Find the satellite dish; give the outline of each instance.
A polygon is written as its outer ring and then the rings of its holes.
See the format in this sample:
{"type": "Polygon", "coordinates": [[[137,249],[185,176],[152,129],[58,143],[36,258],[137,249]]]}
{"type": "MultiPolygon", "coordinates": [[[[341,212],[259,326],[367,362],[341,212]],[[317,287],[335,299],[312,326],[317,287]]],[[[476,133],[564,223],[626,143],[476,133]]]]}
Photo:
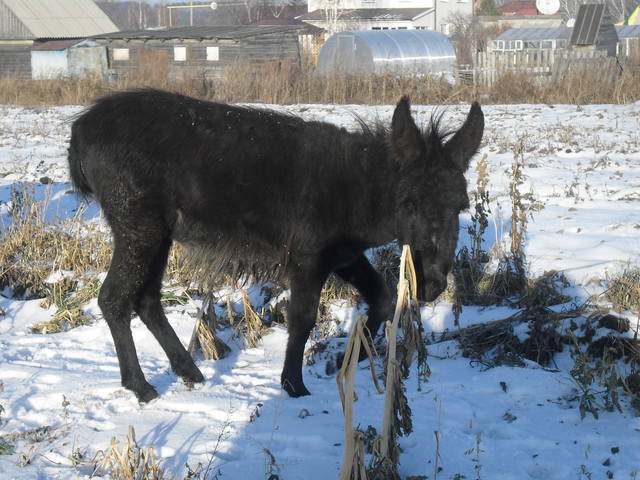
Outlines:
{"type": "Polygon", "coordinates": [[[560,5],[559,0],[536,0],[536,7],[538,11],[544,15],[552,15],[558,12],[560,5]]]}
{"type": "Polygon", "coordinates": [[[215,2],[211,2],[210,7],[212,10],[216,10],[218,5],[217,6],[217,2],[213,1],[215,2]]]}
{"type": "Polygon", "coordinates": [[[576,19],[574,18],[570,18],[572,19],[567,20],[566,26],[569,28],[573,28],[575,24],[576,19]]]}

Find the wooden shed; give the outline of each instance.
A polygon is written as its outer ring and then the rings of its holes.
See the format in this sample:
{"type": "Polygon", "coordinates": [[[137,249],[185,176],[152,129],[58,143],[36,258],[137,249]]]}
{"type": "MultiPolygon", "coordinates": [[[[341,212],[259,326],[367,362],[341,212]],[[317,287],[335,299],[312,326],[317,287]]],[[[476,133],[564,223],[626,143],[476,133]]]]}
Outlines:
{"type": "Polygon", "coordinates": [[[215,79],[221,77],[225,68],[237,62],[241,62],[251,66],[273,63],[300,64],[301,59],[298,35],[303,27],[292,25],[240,25],[236,26],[206,26],[184,27],[156,30],[128,31],[105,34],[91,38],[107,47],[108,73],[111,79],[126,78],[185,80],[190,79],[215,79]]]}
{"type": "Polygon", "coordinates": [[[28,79],[32,77],[32,64],[31,53],[33,48],[49,40],[59,40],[82,39],[89,36],[117,30],[116,26],[92,0],[0,0],[0,76],[28,79]]]}
{"type": "Polygon", "coordinates": [[[74,40],[54,40],[40,43],[31,49],[31,70],[33,79],[52,79],[62,77],[84,78],[92,76],[103,78],[107,63],[105,47],[93,41],[73,39],[74,40]]]}

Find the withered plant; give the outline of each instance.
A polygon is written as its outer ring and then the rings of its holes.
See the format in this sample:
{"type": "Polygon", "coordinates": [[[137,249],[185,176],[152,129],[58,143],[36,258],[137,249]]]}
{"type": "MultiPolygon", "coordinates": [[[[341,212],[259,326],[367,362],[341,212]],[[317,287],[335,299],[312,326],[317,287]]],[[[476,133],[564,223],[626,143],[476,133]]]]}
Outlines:
{"type": "Polygon", "coordinates": [[[109,447],[106,452],[101,452],[101,462],[96,458],[94,461],[95,468],[94,470],[97,475],[108,475],[110,479],[119,480],[161,480],[168,478],[165,473],[161,465],[161,461],[157,458],[152,446],[140,447],[136,440],[134,427],[130,425],[126,439],[122,442],[113,437],[109,447]]]}
{"type": "Polygon", "coordinates": [[[44,298],[43,308],[54,306],[58,309],[53,320],[33,326],[34,331],[52,333],[85,324],[91,319],[83,315],[82,306],[97,295],[99,283],[95,277],[107,268],[111,251],[110,236],[97,225],[86,224],[82,220],[82,207],[72,219],[48,221],[46,215],[50,200],[48,191],[43,200],[36,200],[34,186],[26,184],[15,184],[12,193],[10,219],[0,227],[0,287],[10,287],[14,296],[27,299],[44,298]],[[65,272],[60,279],[52,279],[51,274],[65,272]]]}

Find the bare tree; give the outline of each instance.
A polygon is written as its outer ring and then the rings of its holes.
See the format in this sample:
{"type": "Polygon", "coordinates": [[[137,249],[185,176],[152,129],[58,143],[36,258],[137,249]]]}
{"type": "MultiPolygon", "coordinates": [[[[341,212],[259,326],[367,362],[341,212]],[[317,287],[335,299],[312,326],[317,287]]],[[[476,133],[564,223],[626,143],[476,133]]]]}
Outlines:
{"type": "Polygon", "coordinates": [[[460,64],[473,64],[476,52],[485,50],[489,41],[510,27],[506,25],[502,27],[494,26],[483,27],[478,21],[476,16],[455,12],[448,16],[446,20],[451,26],[451,33],[450,37],[455,48],[457,61],[460,64]]]}

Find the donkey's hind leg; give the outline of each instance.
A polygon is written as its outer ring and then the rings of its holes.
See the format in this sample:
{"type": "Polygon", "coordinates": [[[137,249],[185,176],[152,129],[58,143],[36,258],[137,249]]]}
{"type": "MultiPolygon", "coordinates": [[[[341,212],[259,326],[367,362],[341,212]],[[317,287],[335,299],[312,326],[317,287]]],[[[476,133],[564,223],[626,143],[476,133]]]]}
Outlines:
{"type": "Polygon", "coordinates": [[[145,238],[145,242],[140,241],[141,236],[123,236],[114,231],[114,252],[108,274],[100,290],[98,302],[104,317],[111,331],[119,363],[121,375],[121,382],[124,387],[134,392],[141,402],[147,402],[158,396],[157,391],[146,380],[139,364],[130,326],[132,311],[147,279],[153,251],[157,248],[145,238]]]}
{"type": "Polygon", "coordinates": [[[289,335],[286,350],[284,364],[281,377],[281,384],[284,390],[292,397],[298,397],[311,394],[303,383],[302,368],[305,345],[311,331],[315,325],[322,286],[327,277],[327,272],[320,272],[316,269],[301,266],[295,271],[291,272],[289,279],[291,286],[291,295],[287,315],[287,322],[289,335]]]}
{"type": "Polygon", "coordinates": [[[135,309],[144,323],[154,336],[165,352],[170,362],[173,372],[182,378],[185,383],[190,384],[204,382],[204,377],[170,325],[163,311],[160,299],[161,282],[166,265],[168,255],[172,240],[168,237],[163,240],[162,246],[153,259],[148,276],[141,295],[135,309]]]}

